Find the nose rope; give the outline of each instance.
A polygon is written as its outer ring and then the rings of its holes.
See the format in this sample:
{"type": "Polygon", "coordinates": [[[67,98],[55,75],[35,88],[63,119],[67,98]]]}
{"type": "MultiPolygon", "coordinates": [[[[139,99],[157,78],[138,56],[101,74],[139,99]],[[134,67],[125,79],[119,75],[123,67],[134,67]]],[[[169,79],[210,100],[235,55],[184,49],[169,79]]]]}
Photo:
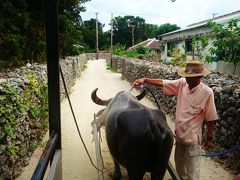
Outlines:
{"type": "Polygon", "coordinates": [[[130,90],[130,93],[132,91],[134,87],[140,87],[142,89],[146,88],[145,87],[143,84],[139,86],[137,86],[133,85],[130,90]]]}
{"type": "Polygon", "coordinates": [[[130,90],[130,93],[132,91],[135,86],[136,85],[133,85],[130,90]]]}
{"type": "MultiPolygon", "coordinates": [[[[144,89],[148,91],[149,91],[152,96],[154,99],[157,106],[159,110],[161,110],[160,105],[157,99],[153,93],[150,89],[151,88],[149,88],[144,84],[141,85],[137,87],[140,87],[143,91],[144,89]]],[[[134,87],[135,87],[137,86],[133,85],[130,90],[130,93],[134,87]]]]}

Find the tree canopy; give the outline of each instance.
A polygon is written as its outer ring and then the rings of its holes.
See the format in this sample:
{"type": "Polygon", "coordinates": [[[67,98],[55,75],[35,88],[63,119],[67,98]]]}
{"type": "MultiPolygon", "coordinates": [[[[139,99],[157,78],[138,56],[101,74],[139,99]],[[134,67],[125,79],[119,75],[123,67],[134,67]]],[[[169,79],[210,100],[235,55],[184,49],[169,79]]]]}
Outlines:
{"type": "MultiPolygon", "coordinates": [[[[20,0],[16,1],[12,0],[7,0],[4,2],[0,3],[0,62],[5,64],[16,65],[18,66],[27,62],[41,62],[45,60],[46,53],[45,30],[45,20],[44,1],[40,1],[20,0]]],[[[82,38],[80,31],[80,29],[82,22],[80,13],[86,9],[81,4],[90,0],[63,0],[58,2],[59,28],[59,40],[60,56],[73,55],[78,53],[75,44],[79,44],[82,38]]]]}
{"type": "Polygon", "coordinates": [[[140,17],[128,16],[120,17],[122,16],[118,16],[113,19],[113,30],[114,40],[113,44],[117,44],[119,43],[128,47],[132,46],[133,40],[135,45],[136,44],[148,39],[149,38],[157,38],[158,35],[162,34],[179,29],[180,29],[177,25],[173,25],[168,23],[166,24],[160,25],[160,26],[152,24],[147,24],[144,19],[140,17]]]}
{"type": "MultiPolygon", "coordinates": [[[[95,52],[96,46],[96,19],[93,19],[93,18],[89,20],[83,22],[82,31],[83,40],[86,52],[91,51],[95,52]]],[[[99,49],[105,49],[110,47],[110,43],[109,36],[110,36],[108,32],[103,32],[103,29],[104,25],[100,22],[98,22],[98,35],[99,45],[99,49]]]]}
{"type": "Polygon", "coordinates": [[[232,19],[228,24],[227,26],[224,26],[211,21],[209,21],[208,25],[210,26],[215,34],[215,39],[213,43],[212,42],[212,46],[209,50],[211,56],[207,56],[206,60],[209,62],[216,62],[221,61],[233,63],[235,67],[235,69],[233,73],[235,73],[236,68],[240,63],[240,20],[236,19],[232,19]]]}
{"type": "Polygon", "coordinates": [[[180,27],[179,27],[175,24],[165,23],[167,24],[163,24],[159,26],[157,31],[156,34],[159,35],[167,33],[173,31],[180,29],[180,27]]]}
{"type": "MultiPolygon", "coordinates": [[[[20,0],[16,1],[12,0],[7,0],[0,4],[1,11],[0,12],[0,67],[4,64],[11,66],[19,66],[28,62],[32,63],[37,62],[44,62],[46,58],[46,44],[45,21],[45,1],[40,1],[20,0]]],[[[86,10],[83,4],[90,0],[62,0],[58,1],[59,47],[59,53],[60,57],[77,55],[83,52],[95,52],[96,47],[96,19],[92,19],[82,22],[81,13],[86,10]]],[[[151,24],[146,24],[145,20],[141,17],[127,16],[122,17],[118,16],[113,19],[113,44],[121,44],[127,48],[135,44],[143,41],[147,39],[156,37],[160,34],[175,30],[179,28],[176,25],[166,24],[160,26],[151,24]]],[[[99,50],[110,49],[110,31],[106,32],[103,32],[104,23],[98,22],[98,30],[99,50]]]]}

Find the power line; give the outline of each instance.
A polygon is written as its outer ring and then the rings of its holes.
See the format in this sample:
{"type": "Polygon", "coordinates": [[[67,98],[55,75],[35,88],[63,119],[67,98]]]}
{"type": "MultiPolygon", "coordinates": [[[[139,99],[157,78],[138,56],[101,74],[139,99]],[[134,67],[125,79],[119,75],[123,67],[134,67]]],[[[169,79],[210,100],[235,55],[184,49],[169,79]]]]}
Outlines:
{"type": "MultiPolygon", "coordinates": [[[[112,12],[115,16],[118,15],[128,15],[137,16],[141,15],[146,16],[157,16],[172,15],[188,15],[195,14],[193,15],[197,14],[193,12],[194,13],[176,13],[172,12],[166,13],[132,13],[116,12],[112,12]]],[[[100,14],[108,15],[112,13],[101,11],[99,11],[99,15],[100,14]]],[[[211,15],[214,13],[200,13],[197,15],[211,15]]],[[[88,12],[84,12],[84,14],[95,14],[95,12],[89,11],[88,12]]]]}

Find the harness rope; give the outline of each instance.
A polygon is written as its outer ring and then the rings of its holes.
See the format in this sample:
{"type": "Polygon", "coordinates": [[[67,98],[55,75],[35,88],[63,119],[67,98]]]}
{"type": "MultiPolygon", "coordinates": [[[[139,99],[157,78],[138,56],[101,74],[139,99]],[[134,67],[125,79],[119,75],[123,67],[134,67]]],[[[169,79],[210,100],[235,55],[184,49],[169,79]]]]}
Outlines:
{"type": "Polygon", "coordinates": [[[62,80],[64,88],[69,104],[74,120],[79,136],[82,143],[91,163],[93,167],[99,171],[102,171],[102,169],[100,169],[94,164],[89,152],[84,141],[82,136],[77,122],[76,117],[74,113],[74,112],[70,99],[67,89],[65,81],[61,67],[60,65],[59,70],[60,68],[60,73],[62,80]]]}
{"type": "Polygon", "coordinates": [[[219,156],[219,157],[232,152],[238,149],[240,149],[240,144],[238,145],[237,145],[223,152],[210,154],[201,154],[201,156],[210,157],[214,157],[219,156]]]}

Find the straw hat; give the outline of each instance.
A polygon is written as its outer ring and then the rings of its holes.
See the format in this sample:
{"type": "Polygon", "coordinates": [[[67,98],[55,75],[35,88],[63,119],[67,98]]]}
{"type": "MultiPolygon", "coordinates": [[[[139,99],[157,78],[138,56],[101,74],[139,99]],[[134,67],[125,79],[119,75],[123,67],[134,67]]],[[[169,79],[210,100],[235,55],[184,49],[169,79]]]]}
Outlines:
{"type": "Polygon", "coordinates": [[[193,61],[188,61],[185,68],[181,68],[178,72],[178,75],[184,77],[190,77],[205,76],[211,73],[211,71],[206,67],[204,67],[204,63],[200,61],[196,60],[191,60],[193,61]]]}

